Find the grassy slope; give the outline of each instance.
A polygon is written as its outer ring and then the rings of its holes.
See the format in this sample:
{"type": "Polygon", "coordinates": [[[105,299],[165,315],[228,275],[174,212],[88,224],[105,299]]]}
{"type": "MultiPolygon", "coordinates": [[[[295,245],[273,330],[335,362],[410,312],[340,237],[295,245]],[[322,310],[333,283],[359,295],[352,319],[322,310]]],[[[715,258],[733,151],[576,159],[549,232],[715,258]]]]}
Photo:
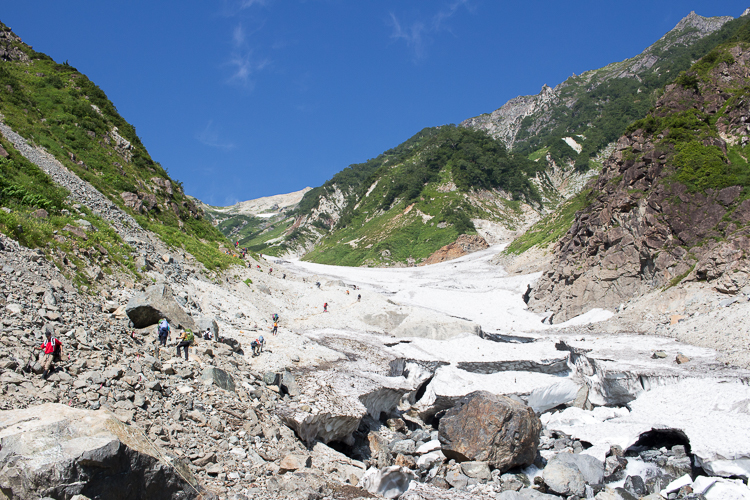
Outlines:
{"type": "MultiPolygon", "coordinates": [[[[209,268],[228,267],[233,261],[217,249],[227,241],[208,221],[190,217],[189,201],[182,191],[181,184],[172,180],[173,192],[171,196],[153,188],[152,178],[170,179],[166,170],[151,159],[132,126],[123,119],[101,89],[74,68],[66,64],[61,64],[21,43],[13,43],[31,59],[28,63],[17,61],[0,63],[0,111],[8,125],[35,145],[43,147],[68,168],[93,185],[121,208],[135,216],[144,227],[157,233],[170,245],[184,247],[209,268]],[[141,191],[149,194],[154,190],[159,206],[142,216],[124,206],[120,193],[141,191]],[[120,135],[132,144],[128,153],[116,147],[112,132],[115,127],[120,135]]],[[[44,200],[4,195],[0,200],[5,205],[11,203],[20,211],[44,206],[44,200]]],[[[17,176],[13,182],[16,188],[32,189],[29,177],[17,176]]],[[[63,208],[57,201],[49,207],[56,215],[63,208]]],[[[50,243],[50,239],[28,240],[37,245],[50,243]]]]}
{"type": "MultiPolygon", "coordinates": [[[[694,109],[669,114],[663,117],[656,116],[652,113],[628,126],[627,132],[631,133],[640,128],[648,134],[663,134],[662,140],[657,141],[657,147],[669,152],[667,163],[673,167],[672,173],[661,182],[681,182],[692,192],[738,185],[743,187],[739,201],[750,198],[750,145],[728,144],[726,156],[718,147],[704,145],[721,136],[716,124],[737,107],[742,106],[750,97],[750,87],[724,88],[723,91],[733,95],[717,113],[709,115],[694,109]]],[[[520,254],[533,247],[545,248],[560,239],[572,225],[576,212],[587,206],[591,199],[592,193],[585,191],[566,202],[557,210],[540,221],[513,242],[504,252],[512,254],[520,254]]],[[[731,26],[733,35],[731,39],[715,47],[687,71],[680,74],[674,81],[684,87],[698,90],[708,83],[709,72],[723,62],[731,64],[735,62],[728,51],[736,42],[750,49],[750,21],[742,20],[743,24],[731,26]]]]}
{"type": "Polygon", "coordinates": [[[317,262],[344,265],[378,265],[389,262],[422,261],[441,247],[454,241],[461,234],[476,234],[470,218],[481,218],[513,225],[512,215],[518,211],[521,202],[495,197],[493,201],[482,200],[468,201],[475,186],[486,189],[501,186],[520,199],[539,196],[528,186],[528,176],[534,173],[536,165],[524,158],[509,155],[497,141],[487,139],[486,134],[464,129],[448,129],[444,135],[434,137],[401,163],[382,167],[370,180],[358,202],[340,223],[305,259],[317,262]],[[455,180],[459,184],[454,191],[446,191],[446,186],[455,180]],[[430,170],[420,175],[426,164],[430,170]],[[377,180],[370,194],[366,194],[377,180]],[[409,181],[416,178],[416,184],[409,181]]]}
{"type": "Polygon", "coordinates": [[[709,53],[714,47],[735,37],[747,20],[740,18],[728,22],[719,30],[689,45],[671,45],[675,34],[653,43],[651,53],[660,58],[659,62],[650,68],[640,69],[638,77],[616,78],[611,77],[620,73],[631,60],[611,64],[605,67],[568,78],[561,86],[560,102],[536,116],[527,117],[514,145],[514,150],[529,153],[546,147],[558,165],[572,160],[580,170],[591,167],[591,160],[604,146],[623,134],[629,124],[645,116],[653,106],[663,87],[674,79],[680,72],[688,69],[694,61],[709,53]],[[562,137],[579,135],[583,135],[586,139],[576,138],[584,149],[579,154],[562,141],[562,137]],[[575,101],[574,105],[568,108],[567,103],[575,101]]]}

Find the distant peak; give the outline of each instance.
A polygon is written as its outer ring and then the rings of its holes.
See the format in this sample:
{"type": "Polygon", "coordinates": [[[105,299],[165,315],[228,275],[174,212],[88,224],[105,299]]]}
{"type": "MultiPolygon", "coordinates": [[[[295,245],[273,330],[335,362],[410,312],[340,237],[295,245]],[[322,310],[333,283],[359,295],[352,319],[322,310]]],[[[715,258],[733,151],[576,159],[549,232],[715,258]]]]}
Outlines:
{"type": "Polygon", "coordinates": [[[750,8],[749,8],[745,9],[745,10],[740,17],[744,17],[750,14],[750,8]]]}
{"type": "Polygon", "coordinates": [[[703,33],[713,32],[726,22],[732,19],[730,16],[716,17],[711,18],[698,15],[695,11],[692,11],[681,20],[678,23],[672,31],[683,31],[690,28],[696,28],[703,33]]]}

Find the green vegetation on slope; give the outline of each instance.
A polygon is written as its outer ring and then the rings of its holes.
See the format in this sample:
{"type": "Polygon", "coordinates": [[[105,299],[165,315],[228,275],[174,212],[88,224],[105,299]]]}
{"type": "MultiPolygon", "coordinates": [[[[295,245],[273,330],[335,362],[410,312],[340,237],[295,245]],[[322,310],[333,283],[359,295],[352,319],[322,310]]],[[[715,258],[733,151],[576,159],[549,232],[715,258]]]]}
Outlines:
{"type": "Polygon", "coordinates": [[[588,206],[592,198],[591,190],[585,190],[562,203],[560,207],[537,222],[522,235],[516,239],[505,249],[505,253],[517,255],[522,253],[533,247],[545,248],[559,240],[571,227],[577,212],[588,206]]]}
{"type": "MultiPolygon", "coordinates": [[[[460,234],[476,234],[471,218],[501,220],[504,212],[516,212],[520,200],[541,205],[541,198],[530,179],[542,166],[524,156],[508,152],[502,144],[484,132],[449,125],[440,128],[400,157],[401,163],[386,162],[359,187],[360,191],[346,207],[337,225],[304,259],[316,262],[343,265],[378,265],[399,262],[420,262],[442,247],[454,241],[460,234]],[[500,188],[511,196],[511,200],[498,199],[487,203],[468,201],[476,191],[500,188]]],[[[287,239],[306,238],[302,229],[291,232],[287,239]]]]}
{"type": "Polygon", "coordinates": [[[8,210],[0,210],[0,231],[12,237],[28,248],[40,248],[48,259],[59,262],[64,258],[74,265],[59,266],[78,286],[91,285],[92,277],[87,271],[96,263],[107,274],[119,271],[130,273],[136,273],[130,254],[131,250],[104,220],[82,207],[75,213],[71,213],[65,202],[68,192],[56,184],[43,172],[11,147],[9,142],[3,139],[0,143],[9,154],[8,158],[0,158],[0,204],[8,210]],[[85,239],[65,230],[66,226],[80,227],[82,220],[91,224],[92,229],[86,232],[85,239]],[[41,218],[34,213],[39,209],[44,209],[49,215],[41,218]]]}
{"type": "Polygon", "coordinates": [[[400,163],[412,155],[414,150],[419,148],[425,141],[436,134],[440,128],[425,128],[406,141],[374,158],[363,163],[353,164],[336,174],[321,186],[314,188],[306,193],[296,209],[297,214],[306,214],[318,207],[321,197],[325,194],[331,194],[337,188],[348,196],[354,193],[358,193],[372,183],[368,181],[378,169],[387,164],[391,165],[400,163]]]}
{"type": "Polygon", "coordinates": [[[589,169],[590,160],[607,144],[617,139],[633,121],[644,117],[654,105],[661,89],[681,72],[690,68],[692,62],[701,58],[718,45],[745,36],[749,30],[747,18],[738,18],[725,24],[721,29],[687,46],[676,44],[669,46],[669,40],[661,40],[654,44],[652,54],[660,59],[657,64],[632,77],[614,77],[599,83],[600,79],[618,70],[620,63],[616,63],[601,69],[571,77],[564,82],[561,91],[561,104],[545,112],[545,124],[539,129],[531,128],[537,117],[530,116],[525,118],[513,150],[528,154],[543,147],[549,147],[552,158],[558,165],[574,160],[577,170],[589,169]],[[580,155],[566,145],[562,138],[579,134],[585,136],[582,140],[576,139],[582,147],[580,155]],[[575,99],[575,103],[571,108],[564,104],[575,99]]]}
{"type": "MultiPolygon", "coordinates": [[[[163,166],[152,160],[137,135],[134,127],[123,119],[101,89],[69,64],[58,64],[49,57],[19,42],[12,43],[29,57],[29,62],[5,61],[0,63],[0,111],[9,126],[36,146],[41,146],[77,175],[92,184],[116,204],[142,221],[147,221],[150,228],[160,234],[175,233],[169,244],[183,246],[179,232],[185,236],[187,245],[195,249],[199,258],[209,267],[225,267],[229,264],[223,259],[209,257],[218,253],[218,246],[226,241],[223,235],[195,212],[193,203],[184,194],[180,183],[171,180],[163,166]],[[156,204],[144,217],[125,206],[120,196],[122,192],[142,193],[155,196],[156,204]],[[170,180],[172,193],[157,184],[170,180]]],[[[30,174],[34,167],[14,179],[12,185],[3,185],[4,199],[21,199],[35,195],[44,197],[50,204],[39,198],[34,205],[60,210],[61,198],[50,197],[54,190],[41,190],[32,180],[46,176],[42,172],[30,174]]],[[[1,22],[0,29],[8,30],[1,22]]]]}

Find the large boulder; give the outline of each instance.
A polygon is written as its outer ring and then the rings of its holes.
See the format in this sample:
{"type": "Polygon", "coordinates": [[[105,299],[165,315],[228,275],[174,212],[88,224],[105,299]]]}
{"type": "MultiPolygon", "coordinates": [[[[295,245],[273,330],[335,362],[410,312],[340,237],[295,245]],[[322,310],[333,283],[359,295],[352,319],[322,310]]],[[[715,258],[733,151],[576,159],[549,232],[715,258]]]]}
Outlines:
{"type": "Polygon", "coordinates": [[[585,484],[602,484],[604,475],[604,464],[595,457],[583,454],[559,453],[550,459],[543,472],[544,481],[550,491],[565,496],[576,495],[580,497],[585,496],[585,484]]]}
{"type": "Polygon", "coordinates": [[[79,494],[89,498],[104,498],[120,500],[153,499],[190,499],[199,497],[198,486],[188,467],[177,460],[170,459],[140,432],[122,423],[108,410],[91,411],[71,408],[66,405],[50,403],[25,409],[0,411],[0,483],[2,487],[2,497],[22,500],[46,497],[69,498],[79,494]]]}
{"type": "Polygon", "coordinates": [[[440,419],[439,428],[439,437],[444,455],[459,462],[468,461],[480,461],[487,462],[494,468],[504,471],[513,467],[529,465],[533,462],[536,456],[542,424],[532,409],[512,399],[483,391],[477,391],[463,398],[440,419]]]}
{"type": "Polygon", "coordinates": [[[202,316],[195,321],[198,330],[201,334],[208,329],[212,331],[215,340],[219,338],[219,327],[217,321],[213,318],[202,316]]]}
{"type": "Polygon", "coordinates": [[[142,293],[131,298],[126,307],[126,313],[136,328],[143,328],[157,324],[161,318],[167,318],[171,325],[183,329],[187,328],[197,331],[196,325],[192,317],[181,308],[174,298],[171,288],[165,284],[158,284],[149,287],[142,293]]]}
{"type": "Polygon", "coordinates": [[[227,391],[235,391],[235,383],[232,376],[230,374],[223,370],[213,366],[208,366],[203,371],[201,375],[201,380],[211,381],[217,386],[227,391]]]}

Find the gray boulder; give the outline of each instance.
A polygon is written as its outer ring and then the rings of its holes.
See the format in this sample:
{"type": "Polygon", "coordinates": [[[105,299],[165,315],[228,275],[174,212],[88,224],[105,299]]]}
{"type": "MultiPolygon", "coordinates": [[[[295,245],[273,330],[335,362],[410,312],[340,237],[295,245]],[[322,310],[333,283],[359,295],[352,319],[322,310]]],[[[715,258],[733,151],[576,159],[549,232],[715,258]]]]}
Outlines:
{"type": "Polygon", "coordinates": [[[165,461],[163,453],[140,432],[134,431],[106,410],[95,411],[75,409],[63,404],[50,403],[25,409],[0,411],[0,439],[2,443],[0,454],[0,482],[3,486],[3,497],[22,500],[46,497],[65,498],[81,495],[90,498],[108,498],[120,500],[145,498],[154,499],[193,499],[199,496],[197,482],[186,465],[180,460],[165,461]]]}
{"type": "Polygon", "coordinates": [[[201,380],[210,380],[217,386],[227,391],[235,391],[235,382],[230,374],[223,370],[212,366],[208,366],[203,371],[201,375],[201,380]]]}
{"type": "Polygon", "coordinates": [[[198,330],[202,335],[207,329],[211,330],[214,336],[214,340],[218,340],[219,331],[219,327],[215,319],[203,316],[199,318],[195,321],[198,330]]]}
{"type": "Polygon", "coordinates": [[[415,474],[405,467],[391,466],[383,469],[369,468],[359,481],[358,486],[373,494],[379,495],[390,499],[399,498],[409,487],[411,481],[416,479],[415,474]]]}
{"type": "Polygon", "coordinates": [[[291,396],[298,396],[300,393],[299,387],[293,374],[285,370],[281,375],[280,386],[283,390],[287,392],[291,396]]]}
{"type": "Polygon", "coordinates": [[[593,456],[581,454],[559,453],[550,459],[543,472],[543,479],[549,490],[560,495],[571,495],[584,496],[586,484],[601,484],[604,476],[604,464],[593,456]]]}
{"type": "Polygon", "coordinates": [[[197,331],[196,325],[192,317],[182,309],[174,298],[171,288],[165,284],[158,284],[149,287],[142,293],[130,299],[126,307],[125,312],[136,328],[143,328],[157,324],[161,318],[167,318],[171,325],[183,329],[188,328],[197,331]]]}

